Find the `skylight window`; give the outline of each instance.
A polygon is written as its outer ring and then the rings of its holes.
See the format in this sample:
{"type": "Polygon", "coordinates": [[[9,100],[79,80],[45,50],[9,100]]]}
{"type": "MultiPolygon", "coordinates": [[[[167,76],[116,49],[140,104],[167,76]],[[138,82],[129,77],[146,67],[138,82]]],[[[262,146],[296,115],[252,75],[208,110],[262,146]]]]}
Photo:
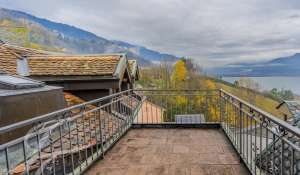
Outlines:
{"type": "Polygon", "coordinates": [[[5,74],[0,74],[0,88],[7,89],[22,89],[35,88],[43,86],[43,83],[38,81],[33,80],[21,77],[14,76],[5,74]]]}

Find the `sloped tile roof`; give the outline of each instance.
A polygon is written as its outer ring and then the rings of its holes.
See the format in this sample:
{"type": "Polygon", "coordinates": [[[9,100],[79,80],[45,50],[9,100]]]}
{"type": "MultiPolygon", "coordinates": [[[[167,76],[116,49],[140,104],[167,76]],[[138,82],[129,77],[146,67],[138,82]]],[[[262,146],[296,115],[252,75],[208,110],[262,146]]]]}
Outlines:
{"type": "Polygon", "coordinates": [[[11,51],[21,56],[22,57],[24,57],[36,55],[47,55],[53,52],[49,52],[41,50],[40,50],[29,48],[22,47],[8,44],[4,44],[1,46],[5,47],[11,51]]]}
{"type": "Polygon", "coordinates": [[[66,92],[64,92],[64,97],[68,107],[80,104],[86,102],[86,101],[70,93],[66,92]]]}
{"type": "Polygon", "coordinates": [[[47,76],[82,76],[87,75],[94,76],[92,75],[101,76],[112,76],[115,72],[118,64],[123,54],[99,55],[64,55],[60,53],[56,53],[27,48],[5,44],[0,44],[0,71],[7,73],[14,74],[18,74],[17,69],[17,61],[18,59],[22,60],[26,56],[29,70],[28,74],[34,76],[40,76],[38,75],[47,76]]]}
{"type": "Polygon", "coordinates": [[[300,119],[300,102],[298,101],[285,101],[287,105],[289,110],[294,117],[299,117],[300,119]]]}
{"type": "Polygon", "coordinates": [[[120,59],[123,55],[57,55],[48,55],[46,56],[36,56],[28,57],[29,74],[32,75],[71,75],[69,76],[76,75],[111,75],[114,73],[120,59]]]}
{"type": "Polygon", "coordinates": [[[17,74],[17,61],[18,59],[22,59],[25,57],[36,55],[46,55],[51,53],[49,52],[28,48],[21,47],[7,44],[0,44],[0,71],[1,71],[15,75],[17,74]]]}
{"type": "Polygon", "coordinates": [[[292,115],[293,119],[295,119],[300,120],[300,101],[283,101],[283,102],[279,104],[276,108],[279,109],[283,106],[286,106],[289,113],[292,115]]]}
{"type": "Polygon", "coordinates": [[[0,71],[1,71],[12,74],[17,74],[17,59],[21,57],[20,56],[2,45],[0,45],[0,71]]]}
{"type": "MultiPolygon", "coordinates": [[[[74,95],[73,94],[68,92],[64,92],[64,97],[67,107],[71,107],[72,106],[81,104],[86,102],[86,101],[79,97],[74,95]]],[[[90,110],[95,108],[95,106],[91,105],[87,105],[86,108],[90,110]]],[[[75,114],[80,112],[80,110],[79,109],[76,109],[72,110],[72,114],[73,113],[75,114]]]]}
{"type": "MultiPolygon", "coordinates": [[[[281,156],[282,155],[292,155],[294,151],[295,148],[292,148],[292,144],[296,145],[297,144],[298,144],[300,140],[298,136],[289,132],[283,133],[283,131],[278,131],[277,135],[282,135],[283,138],[279,139],[279,138],[274,140],[274,139],[265,147],[257,157],[255,161],[258,166],[262,167],[263,170],[268,171],[269,174],[275,174],[274,170],[275,169],[270,166],[275,163],[271,161],[273,160],[279,160],[276,162],[283,162],[284,165],[288,165],[286,169],[292,169],[290,160],[289,157],[281,156]],[[291,143],[286,145],[287,141],[283,142],[282,143],[282,139],[286,139],[286,140],[291,143]],[[275,153],[280,153],[278,152],[282,152],[281,154],[277,154],[275,153]],[[271,155],[274,158],[270,159],[271,155]]],[[[282,105],[286,104],[289,111],[292,115],[292,120],[288,122],[293,126],[300,128],[300,102],[298,101],[284,101],[279,105],[278,105],[277,109],[281,107],[282,105]]],[[[279,170],[276,172],[281,172],[281,166],[277,164],[275,164],[275,168],[279,170]]],[[[300,164],[300,160],[298,159],[293,163],[296,165],[300,164]]],[[[271,130],[276,131],[274,126],[271,130]]],[[[298,167],[296,172],[300,171],[298,167]]]]}

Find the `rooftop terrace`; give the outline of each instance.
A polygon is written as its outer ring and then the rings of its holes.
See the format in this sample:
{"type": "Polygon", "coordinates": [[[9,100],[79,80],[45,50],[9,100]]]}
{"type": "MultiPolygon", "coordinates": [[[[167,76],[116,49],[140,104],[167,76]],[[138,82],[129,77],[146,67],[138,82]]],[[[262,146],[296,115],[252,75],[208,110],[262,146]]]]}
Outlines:
{"type": "Polygon", "coordinates": [[[250,173],[239,160],[238,156],[221,130],[217,129],[182,129],[131,129],[105,156],[105,160],[97,162],[88,170],[86,174],[91,175],[103,174],[108,175],[144,175],[148,174],[159,175],[214,175],[218,174],[237,175],[247,175],[250,173]]]}
{"type": "Polygon", "coordinates": [[[5,127],[0,128],[0,134],[8,133],[18,128],[32,126],[32,130],[25,136],[0,146],[0,164],[3,174],[85,174],[192,174],[295,174],[300,173],[300,154],[299,144],[300,130],[289,124],[222,90],[128,90],[78,105],[5,127]]]}

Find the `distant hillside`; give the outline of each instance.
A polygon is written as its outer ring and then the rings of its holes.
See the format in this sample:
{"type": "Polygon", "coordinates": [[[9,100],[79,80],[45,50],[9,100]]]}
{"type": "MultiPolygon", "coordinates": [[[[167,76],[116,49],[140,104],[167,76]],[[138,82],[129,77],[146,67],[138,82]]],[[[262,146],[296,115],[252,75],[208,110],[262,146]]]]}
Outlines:
{"type": "Polygon", "coordinates": [[[0,39],[6,42],[22,46],[29,47],[40,48],[53,51],[60,50],[69,53],[91,54],[102,53],[127,53],[129,58],[137,58],[142,65],[151,65],[153,61],[173,61],[177,59],[177,57],[172,55],[159,53],[159,52],[148,49],[142,46],[133,45],[122,41],[112,41],[96,35],[90,32],[80,29],[76,27],[64,24],[53,22],[46,19],[42,19],[23,12],[0,8],[0,39]]]}
{"type": "Polygon", "coordinates": [[[269,62],[271,64],[276,65],[274,64],[281,65],[286,65],[288,66],[293,65],[295,64],[300,65],[300,53],[297,53],[293,55],[292,56],[279,58],[273,60],[269,62]]]}
{"type": "Polygon", "coordinates": [[[176,56],[168,54],[164,54],[159,52],[148,49],[144,47],[140,46],[133,45],[125,42],[119,41],[113,41],[113,43],[131,51],[132,52],[138,55],[140,55],[144,58],[148,60],[155,61],[175,61],[179,59],[176,56]]]}
{"type": "Polygon", "coordinates": [[[235,64],[227,65],[222,67],[210,69],[208,72],[211,74],[213,74],[221,76],[300,76],[300,53],[296,53],[296,54],[287,57],[277,58],[267,62],[248,64],[235,64]]]}

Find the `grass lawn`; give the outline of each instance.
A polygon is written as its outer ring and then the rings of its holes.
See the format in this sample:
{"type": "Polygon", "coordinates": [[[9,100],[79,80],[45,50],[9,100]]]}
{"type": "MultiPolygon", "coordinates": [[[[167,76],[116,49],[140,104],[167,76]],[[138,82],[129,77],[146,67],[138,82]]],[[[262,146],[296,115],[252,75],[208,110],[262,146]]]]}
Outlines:
{"type": "MultiPolygon", "coordinates": [[[[258,93],[255,98],[254,102],[252,102],[252,104],[269,113],[279,118],[283,119],[283,117],[280,111],[276,109],[276,107],[279,103],[279,102],[267,97],[263,96],[263,95],[258,93]]],[[[218,82],[216,82],[218,88],[221,88],[228,92],[233,94],[244,100],[249,102],[249,101],[245,95],[244,90],[226,85],[222,83],[218,82]]]]}

